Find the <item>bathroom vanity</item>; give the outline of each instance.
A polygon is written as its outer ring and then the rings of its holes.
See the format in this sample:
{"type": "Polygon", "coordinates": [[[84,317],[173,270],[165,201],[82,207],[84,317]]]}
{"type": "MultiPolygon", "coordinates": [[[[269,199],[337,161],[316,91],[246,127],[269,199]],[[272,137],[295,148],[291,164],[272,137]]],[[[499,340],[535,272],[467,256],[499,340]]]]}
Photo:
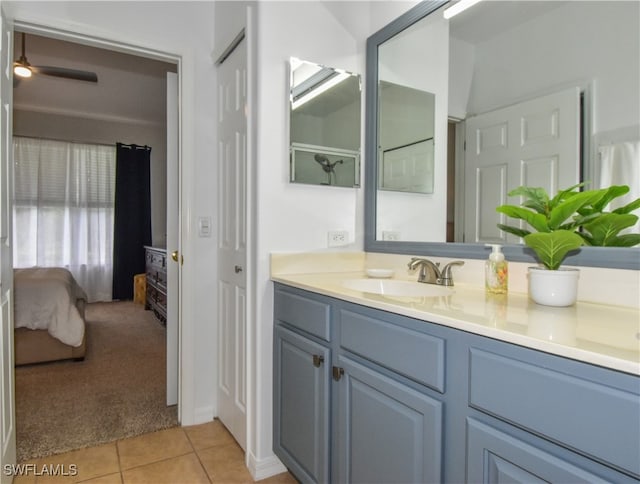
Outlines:
{"type": "MultiPolygon", "coordinates": [[[[522,294],[510,295],[507,302],[485,301],[483,292],[458,287],[454,296],[418,298],[390,297],[344,289],[345,274],[306,275],[274,276],[274,452],[301,482],[597,482],[636,482],[640,477],[640,386],[637,341],[625,349],[612,342],[583,341],[588,327],[558,334],[557,342],[538,337],[512,323],[537,312],[522,294]]],[[[622,321],[622,332],[637,330],[637,310],[621,308],[589,305],[571,309],[565,322],[582,309],[597,319],[606,313],[609,321],[622,321]]],[[[584,326],[592,321],[582,314],[578,319],[584,326]]],[[[527,327],[535,326],[530,318],[527,327]]]]}

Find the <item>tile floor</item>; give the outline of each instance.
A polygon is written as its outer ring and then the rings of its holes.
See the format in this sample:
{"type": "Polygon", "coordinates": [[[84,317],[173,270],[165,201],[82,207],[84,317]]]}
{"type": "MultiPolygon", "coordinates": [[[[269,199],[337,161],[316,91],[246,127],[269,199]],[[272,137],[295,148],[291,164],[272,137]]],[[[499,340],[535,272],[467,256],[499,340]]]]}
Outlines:
{"type": "MultiPolygon", "coordinates": [[[[24,474],[14,477],[14,484],[78,483],[97,484],[148,484],[250,483],[254,482],[244,463],[244,453],[219,420],[208,423],[189,427],[177,427],[94,447],[29,461],[24,474]],[[67,475],[50,476],[46,474],[56,472],[67,475]]],[[[290,473],[284,473],[261,481],[266,484],[293,484],[298,483],[290,473]]]]}

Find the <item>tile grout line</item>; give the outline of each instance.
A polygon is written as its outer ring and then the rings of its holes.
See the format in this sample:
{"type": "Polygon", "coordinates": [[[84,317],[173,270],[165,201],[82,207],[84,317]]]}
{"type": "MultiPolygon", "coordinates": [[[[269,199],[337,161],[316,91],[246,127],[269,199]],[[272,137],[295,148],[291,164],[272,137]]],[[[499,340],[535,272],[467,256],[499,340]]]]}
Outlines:
{"type": "Polygon", "coordinates": [[[187,433],[186,428],[184,431],[187,438],[190,444],[194,451],[194,453],[198,462],[202,469],[210,484],[214,483],[213,482],[207,471],[207,470],[203,463],[197,450],[190,437],[188,431],[187,433]]]}
{"type": "Polygon", "coordinates": [[[120,484],[124,484],[124,478],[122,468],[121,466],[120,451],[118,444],[122,439],[114,441],[114,444],[116,448],[116,453],[118,465],[118,469],[120,478],[120,484]]]}
{"type": "MultiPolygon", "coordinates": [[[[166,457],[139,465],[134,466],[126,469],[122,469],[119,462],[120,471],[123,484],[124,484],[124,472],[131,471],[135,469],[138,469],[152,465],[156,465],[160,463],[169,461],[177,458],[186,456],[193,453],[197,455],[195,449],[188,436],[184,430],[184,427],[180,426],[179,427],[182,431],[187,439],[191,448],[191,451],[183,453],[168,457],[166,457]]],[[[125,438],[121,440],[126,440],[125,438]]],[[[205,472],[206,475],[206,469],[205,472]]]]}

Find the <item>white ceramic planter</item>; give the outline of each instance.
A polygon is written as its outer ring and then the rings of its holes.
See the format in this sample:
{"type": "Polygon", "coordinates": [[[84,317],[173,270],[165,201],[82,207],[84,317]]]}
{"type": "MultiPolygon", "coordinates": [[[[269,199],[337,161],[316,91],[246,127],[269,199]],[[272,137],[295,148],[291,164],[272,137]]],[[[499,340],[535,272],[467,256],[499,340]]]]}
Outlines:
{"type": "Polygon", "coordinates": [[[529,295],[532,300],[538,304],[549,306],[563,307],[572,305],[576,302],[579,276],[579,269],[571,268],[561,268],[557,270],[550,270],[540,267],[529,267],[529,295]]]}

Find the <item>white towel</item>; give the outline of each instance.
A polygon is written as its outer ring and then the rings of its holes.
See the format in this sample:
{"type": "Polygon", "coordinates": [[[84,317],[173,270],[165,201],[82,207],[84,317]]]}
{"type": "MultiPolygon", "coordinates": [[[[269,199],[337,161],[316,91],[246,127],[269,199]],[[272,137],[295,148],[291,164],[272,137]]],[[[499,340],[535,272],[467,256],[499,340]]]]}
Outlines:
{"type": "MultiPolygon", "coordinates": [[[[634,141],[632,142],[624,142],[601,146],[599,147],[600,169],[600,188],[605,188],[612,185],[628,185],[631,189],[626,195],[615,200],[609,205],[609,210],[613,210],[619,207],[623,206],[640,197],[640,141],[634,141]]],[[[640,229],[640,222],[635,226],[623,232],[638,232],[640,229]]],[[[636,210],[635,215],[640,215],[636,210]]]]}

